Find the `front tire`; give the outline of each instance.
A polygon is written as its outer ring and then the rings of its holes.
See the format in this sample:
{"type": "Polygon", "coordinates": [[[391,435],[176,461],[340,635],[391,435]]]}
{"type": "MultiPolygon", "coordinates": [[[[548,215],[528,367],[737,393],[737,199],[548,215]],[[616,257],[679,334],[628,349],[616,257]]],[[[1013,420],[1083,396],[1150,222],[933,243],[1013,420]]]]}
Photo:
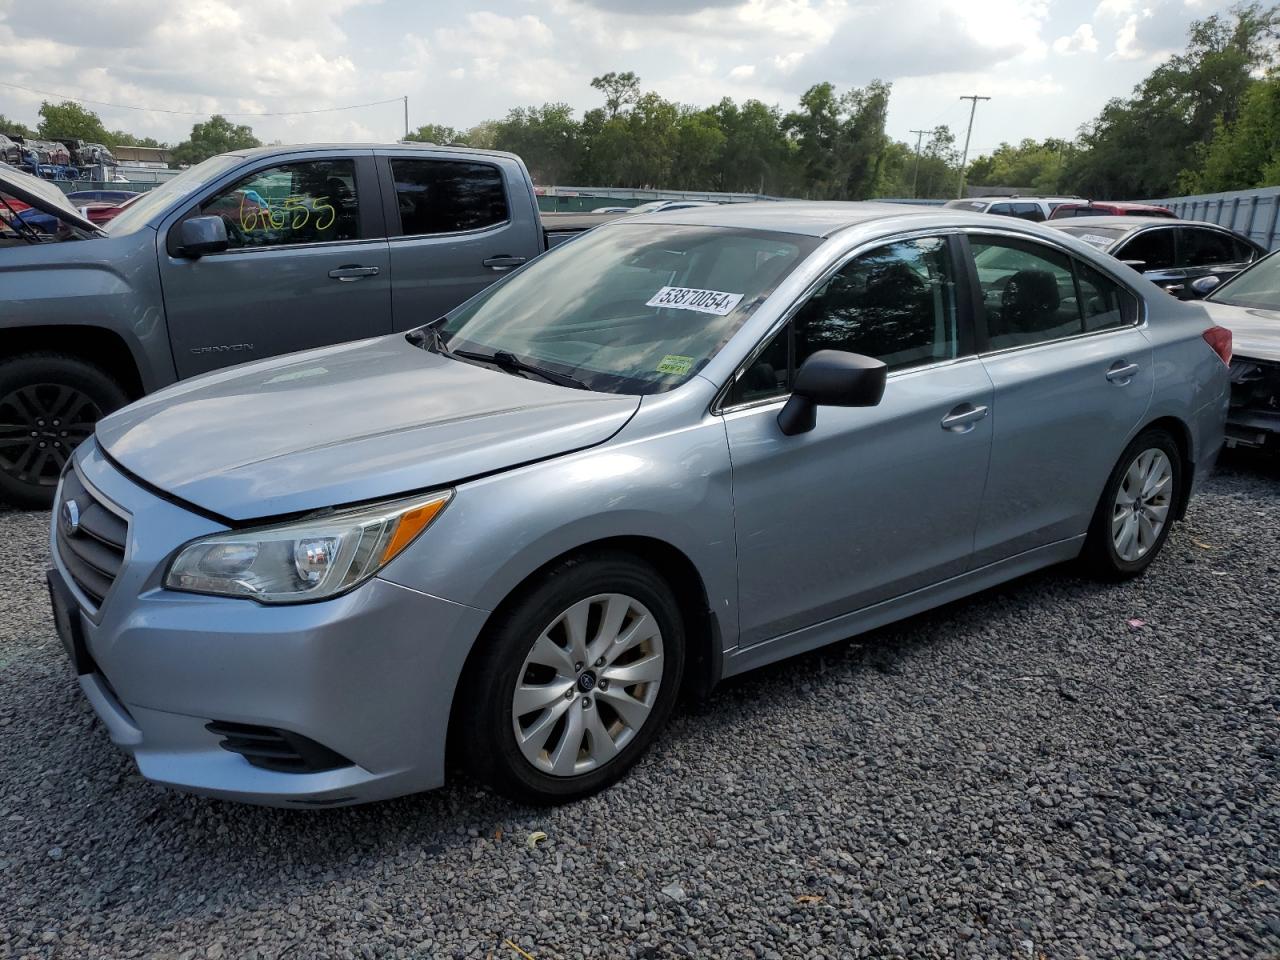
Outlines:
{"type": "Polygon", "coordinates": [[[61,470],[76,446],[93,433],[97,420],[129,402],[125,390],[100,368],[78,358],[55,353],[29,353],[0,362],[0,500],[24,508],[39,509],[51,506],[61,470]]]}
{"type": "Polygon", "coordinates": [[[665,724],[677,698],[683,673],[686,634],[677,603],[668,585],[650,566],[626,554],[612,553],[571,558],[556,565],[518,595],[496,618],[480,641],[482,647],[461,686],[455,743],[472,775],[516,802],[547,804],[567,802],[604,789],[626,773],[665,724]]]}
{"type": "Polygon", "coordinates": [[[1143,432],[1129,444],[1110,475],[1092,521],[1081,558],[1086,572],[1100,579],[1116,581],[1139,576],[1153,562],[1168,538],[1183,491],[1182,454],[1174,438],[1164,429],[1151,429],[1143,432]]]}

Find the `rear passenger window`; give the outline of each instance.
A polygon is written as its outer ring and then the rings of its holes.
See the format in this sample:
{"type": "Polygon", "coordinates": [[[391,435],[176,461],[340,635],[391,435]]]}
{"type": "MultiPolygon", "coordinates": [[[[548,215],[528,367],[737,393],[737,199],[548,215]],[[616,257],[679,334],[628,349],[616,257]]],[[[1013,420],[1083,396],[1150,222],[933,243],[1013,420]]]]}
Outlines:
{"type": "Polygon", "coordinates": [[[402,235],[410,236],[450,233],[479,229],[505,222],[509,217],[503,178],[500,169],[488,163],[420,159],[392,158],[391,163],[402,235]]]}
{"type": "Polygon", "coordinates": [[[1009,203],[998,203],[992,205],[987,212],[993,215],[1011,216],[1014,215],[1013,205],[1009,203]]]}
{"type": "Polygon", "coordinates": [[[998,350],[1044,342],[1130,324],[1137,319],[1137,301],[1129,292],[1087,264],[1061,252],[1024,241],[977,237],[969,238],[982,295],[989,350],[998,350]]]}
{"type": "Polygon", "coordinates": [[[954,275],[946,239],[934,237],[892,243],[856,257],[825,283],[797,312],[785,329],[777,334],[735,384],[729,400],[733,405],[786,394],[795,370],[813,353],[824,348],[852,352],[881,359],[892,371],[956,357],[959,353],[954,275]]]}
{"type": "Polygon", "coordinates": [[[1191,227],[1182,227],[1180,241],[1180,258],[1184,266],[1191,267],[1214,266],[1233,263],[1247,262],[1251,260],[1253,251],[1248,245],[1226,233],[1214,230],[1191,227]]]}
{"type": "Polygon", "coordinates": [[[1113,254],[1116,258],[1126,262],[1135,261],[1134,268],[1140,272],[1171,269],[1175,266],[1174,243],[1175,230],[1168,228],[1157,228],[1141,232],[1121,247],[1113,254]]]}
{"type": "Polygon", "coordinates": [[[1012,205],[1012,212],[1013,216],[1035,222],[1040,222],[1046,219],[1039,205],[1035,203],[1016,203],[1012,205]]]}

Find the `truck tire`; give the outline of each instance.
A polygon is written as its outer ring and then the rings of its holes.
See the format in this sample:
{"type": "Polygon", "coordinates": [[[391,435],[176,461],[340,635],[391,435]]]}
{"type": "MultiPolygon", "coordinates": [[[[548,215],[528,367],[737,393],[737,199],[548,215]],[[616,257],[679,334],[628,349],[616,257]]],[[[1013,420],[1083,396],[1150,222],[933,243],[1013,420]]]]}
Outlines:
{"type": "Polygon", "coordinates": [[[76,446],[92,434],[97,420],[129,402],[127,393],[116,380],[100,368],[80,358],[51,352],[21,354],[0,362],[0,501],[21,508],[39,509],[51,506],[62,468],[76,446]]]}

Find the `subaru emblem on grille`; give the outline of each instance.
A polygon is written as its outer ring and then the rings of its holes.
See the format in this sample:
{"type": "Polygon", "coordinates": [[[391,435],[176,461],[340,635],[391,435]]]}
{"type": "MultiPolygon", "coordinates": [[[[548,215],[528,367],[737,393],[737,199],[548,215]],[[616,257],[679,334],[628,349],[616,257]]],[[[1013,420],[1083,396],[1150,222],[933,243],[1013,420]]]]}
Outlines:
{"type": "Polygon", "coordinates": [[[64,502],[62,508],[62,513],[66,526],[67,533],[73,535],[78,532],[80,523],[80,511],[77,503],[73,498],[64,502]]]}

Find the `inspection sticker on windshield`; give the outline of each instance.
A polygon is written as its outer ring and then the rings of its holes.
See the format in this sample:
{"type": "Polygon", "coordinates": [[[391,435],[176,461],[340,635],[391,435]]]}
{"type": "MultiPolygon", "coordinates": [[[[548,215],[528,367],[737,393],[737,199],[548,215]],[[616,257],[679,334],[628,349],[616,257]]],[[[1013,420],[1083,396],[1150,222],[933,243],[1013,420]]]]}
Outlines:
{"type": "Polygon", "coordinates": [[[648,306],[687,310],[721,316],[726,315],[734,309],[743,298],[743,294],[739,294],[703,289],[664,286],[644,305],[648,306]]]}
{"type": "Polygon", "coordinates": [[[694,357],[679,355],[665,355],[656,368],[657,372],[672,375],[684,375],[690,372],[694,361],[694,357]]]}
{"type": "Polygon", "coordinates": [[[1079,235],[1079,239],[1083,241],[1099,247],[1107,247],[1113,242],[1113,238],[1109,238],[1096,235],[1083,234],[1079,235]]]}

